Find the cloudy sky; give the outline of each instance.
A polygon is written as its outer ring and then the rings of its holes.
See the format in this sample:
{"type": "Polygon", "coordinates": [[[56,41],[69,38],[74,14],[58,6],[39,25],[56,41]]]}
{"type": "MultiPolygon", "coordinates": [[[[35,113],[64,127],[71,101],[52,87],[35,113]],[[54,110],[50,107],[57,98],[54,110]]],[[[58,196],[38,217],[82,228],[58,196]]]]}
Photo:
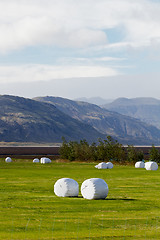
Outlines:
{"type": "Polygon", "coordinates": [[[30,97],[50,95],[71,98],[100,96],[104,98],[131,97],[153,97],[160,98],[160,0],[47,0],[0,0],[0,94],[12,94],[21,96],[30,97]]]}

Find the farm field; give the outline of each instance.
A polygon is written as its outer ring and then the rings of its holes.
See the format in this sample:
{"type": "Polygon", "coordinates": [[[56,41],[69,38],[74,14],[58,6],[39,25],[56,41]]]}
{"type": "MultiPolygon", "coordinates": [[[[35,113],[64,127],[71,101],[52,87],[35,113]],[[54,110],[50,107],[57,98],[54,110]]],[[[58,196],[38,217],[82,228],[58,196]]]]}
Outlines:
{"type": "Polygon", "coordinates": [[[57,162],[55,161],[50,164],[33,164],[31,160],[15,160],[11,163],[5,163],[4,159],[0,159],[0,239],[21,240],[41,240],[54,239],[58,240],[63,239],[100,239],[115,239],[119,240],[126,239],[138,240],[151,239],[160,239],[160,170],[154,171],[147,171],[144,169],[135,169],[134,166],[123,166],[115,165],[113,169],[103,169],[99,170],[95,168],[96,163],[79,163],[75,162],[69,163],[57,162]],[[107,183],[109,188],[109,192],[108,197],[104,200],[89,200],[83,199],[80,193],[78,198],[61,198],[54,195],[54,184],[58,179],[63,177],[67,177],[72,178],[78,182],[80,186],[84,180],[95,177],[104,179],[107,183]]]}

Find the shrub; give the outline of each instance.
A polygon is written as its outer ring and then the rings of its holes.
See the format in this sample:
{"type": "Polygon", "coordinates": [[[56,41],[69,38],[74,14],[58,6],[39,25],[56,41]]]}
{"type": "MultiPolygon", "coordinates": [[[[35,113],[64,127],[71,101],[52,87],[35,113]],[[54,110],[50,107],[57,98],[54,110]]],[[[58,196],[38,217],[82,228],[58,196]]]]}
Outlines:
{"type": "Polygon", "coordinates": [[[114,140],[109,136],[108,135],[106,140],[103,140],[99,139],[99,143],[97,147],[97,150],[98,160],[108,161],[112,160],[121,161],[125,159],[125,154],[124,150],[122,146],[117,140],[114,140]]]}
{"type": "Polygon", "coordinates": [[[133,145],[128,145],[127,150],[127,161],[129,162],[133,162],[142,161],[144,159],[144,155],[142,151],[137,151],[133,145]]]}
{"type": "Polygon", "coordinates": [[[95,142],[90,145],[88,143],[85,139],[80,141],[79,143],[77,142],[70,141],[68,144],[64,137],[63,140],[62,138],[63,142],[60,151],[61,158],[70,160],[71,161],[77,160],[80,161],[98,161],[96,160],[108,161],[113,160],[120,161],[124,160],[125,156],[125,153],[123,148],[121,144],[117,143],[119,142],[114,140],[109,136],[104,140],[99,139],[98,145],[97,146],[95,142]]]}
{"type": "Polygon", "coordinates": [[[152,147],[150,151],[149,152],[150,155],[149,160],[151,160],[159,163],[160,161],[160,154],[158,150],[157,148],[156,150],[156,148],[153,144],[152,147]]]}

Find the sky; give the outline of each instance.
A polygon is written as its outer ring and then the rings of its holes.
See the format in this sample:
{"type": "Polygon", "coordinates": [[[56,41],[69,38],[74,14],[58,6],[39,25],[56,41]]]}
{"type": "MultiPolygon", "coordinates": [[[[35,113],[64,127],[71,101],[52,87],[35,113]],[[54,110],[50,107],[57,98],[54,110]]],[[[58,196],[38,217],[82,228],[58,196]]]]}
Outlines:
{"type": "Polygon", "coordinates": [[[99,96],[106,99],[114,99],[120,97],[151,97],[160,98],[160,0],[47,0],[0,0],[0,94],[9,94],[27,97],[46,96],[59,96],[73,99],[81,97],[94,97],[99,96]]]}

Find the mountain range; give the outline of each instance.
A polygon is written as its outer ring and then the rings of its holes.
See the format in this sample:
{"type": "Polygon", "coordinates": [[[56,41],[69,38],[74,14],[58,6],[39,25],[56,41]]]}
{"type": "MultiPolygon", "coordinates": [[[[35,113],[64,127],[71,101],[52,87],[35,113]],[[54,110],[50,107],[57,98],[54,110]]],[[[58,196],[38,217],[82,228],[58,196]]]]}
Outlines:
{"type": "Polygon", "coordinates": [[[112,102],[101,106],[108,110],[112,111],[128,116],[139,119],[140,120],[156,127],[160,129],[160,100],[153,98],[134,98],[130,99],[126,98],[118,98],[112,102]]]}
{"type": "Polygon", "coordinates": [[[50,104],[20,97],[14,96],[5,95],[1,95],[0,98],[0,142],[28,142],[45,143],[49,142],[56,143],[62,141],[62,136],[66,138],[66,140],[75,140],[84,139],[84,138],[88,141],[96,141],[98,137],[104,137],[104,135],[99,132],[89,125],[81,121],[79,121],[62,112],[52,104],[50,104]]]}
{"type": "Polygon", "coordinates": [[[77,120],[90,125],[99,132],[106,135],[110,135],[122,143],[126,144],[145,145],[158,144],[160,143],[160,130],[153,126],[143,122],[137,119],[127,116],[111,111],[107,110],[96,105],[84,102],[79,101],[75,101],[63,98],[57,97],[48,96],[46,97],[38,97],[33,99],[41,102],[46,102],[53,105],[62,112],[68,115],[77,120]]]}
{"type": "MultiPolygon", "coordinates": [[[[138,108],[140,101],[136,99],[130,103],[130,100],[126,99],[120,99],[102,107],[92,104],[86,102],[69,100],[64,98],[48,96],[44,97],[39,97],[32,99],[8,95],[0,95],[0,142],[23,142],[46,143],[60,143],[63,136],[69,141],[77,141],[81,139],[85,139],[89,142],[97,141],[98,138],[105,139],[108,134],[123,144],[145,145],[160,144],[160,129],[152,125],[138,119],[122,114],[115,112],[117,104],[121,110],[122,106],[126,107],[126,102],[128,110],[130,104],[132,109],[134,103],[134,107],[138,108]],[[103,108],[105,107],[111,108],[110,110],[103,108]]],[[[152,99],[148,99],[148,102],[141,98],[141,104],[147,103],[150,107],[154,106],[159,107],[159,100],[152,99]]]]}

